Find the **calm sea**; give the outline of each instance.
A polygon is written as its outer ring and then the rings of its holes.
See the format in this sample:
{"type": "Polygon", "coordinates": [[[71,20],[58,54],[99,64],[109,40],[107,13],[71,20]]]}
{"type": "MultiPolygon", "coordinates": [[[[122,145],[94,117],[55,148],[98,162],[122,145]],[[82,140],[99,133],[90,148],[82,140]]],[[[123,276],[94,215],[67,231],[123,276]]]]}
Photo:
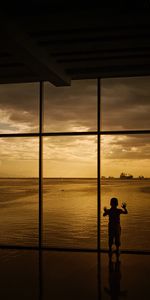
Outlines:
{"type": "MultiPolygon", "coordinates": [[[[44,246],[62,247],[92,248],[96,248],[97,218],[97,183],[95,179],[44,179],[43,214],[43,242],[44,246]]],[[[122,248],[127,249],[141,249],[150,250],[150,180],[115,180],[102,180],[101,185],[101,247],[107,247],[107,237],[108,218],[102,216],[104,206],[109,207],[110,197],[117,197],[119,201],[119,207],[124,200],[127,203],[128,215],[121,215],[122,239],[122,248]]],[[[38,245],[38,179],[0,179],[0,244],[11,245],[38,245]]]]}

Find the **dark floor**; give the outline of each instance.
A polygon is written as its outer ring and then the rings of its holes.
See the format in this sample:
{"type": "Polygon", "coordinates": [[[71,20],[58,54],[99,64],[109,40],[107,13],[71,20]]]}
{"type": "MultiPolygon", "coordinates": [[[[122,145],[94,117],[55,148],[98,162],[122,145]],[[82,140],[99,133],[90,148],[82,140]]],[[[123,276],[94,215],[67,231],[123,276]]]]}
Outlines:
{"type": "Polygon", "coordinates": [[[52,299],[79,300],[90,299],[94,300],[103,299],[101,300],[109,299],[118,300],[116,299],[146,300],[150,299],[150,256],[146,255],[126,254],[121,254],[118,261],[114,253],[111,260],[109,259],[108,254],[102,253],[98,256],[98,253],[60,252],[53,252],[43,251],[41,257],[37,251],[11,250],[0,250],[0,293],[1,299],[12,299],[21,300],[25,299],[32,300],[37,299],[41,300],[52,299]]]}

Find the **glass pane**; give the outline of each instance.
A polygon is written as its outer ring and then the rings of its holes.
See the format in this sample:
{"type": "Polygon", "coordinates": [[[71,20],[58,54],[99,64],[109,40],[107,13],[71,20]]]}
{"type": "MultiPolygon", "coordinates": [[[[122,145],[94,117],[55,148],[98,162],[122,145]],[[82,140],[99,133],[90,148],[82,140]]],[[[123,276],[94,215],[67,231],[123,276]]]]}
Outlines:
{"type": "Polygon", "coordinates": [[[150,77],[138,77],[134,78],[117,78],[105,79],[101,80],[101,130],[121,130],[144,129],[150,129],[150,117],[149,119],[150,111],[150,77]]]}
{"type": "Polygon", "coordinates": [[[42,300],[52,299],[55,300],[61,299],[81,300],[79,299],[88,300],[96,300],[101,299],[98,292],[97,271],[97,253],[75,252],[64,252],[44,251],[43,254],[43,290],[43,296],[42,300]]]}
{"type": "Polygon", "coordinates": [[[96,247],[96,216],[97,198],[96,177],[97,173],[96,168],[96,137],[86,136],[88,137],[58,137],[44,138],[44,218],[44,224],[43,228],[44,232],[44,243],[46,246],[82,248],[86,247],[91,248],[96,247]]]}
{"type": "Polygon", "coordinates": [[[110,208],[110,199],[114,197],[117,198],[119,203],[118,208],[121,208],[122,202],[127,202],[128,214],[120,216],[121,224],[121,248],[128,249],[143,249],[150,250],[150,145],[149,141],[150,139],[149,135],[123,135],[121,136],[106,136],[102,138],[101,169],[101,173],[102,177],[101,182],[102,186],[101,187],[102,208],[101,215],[101,229],[102,247],[108,247],[108,216],[103,217],[103,207],[110,208]]]}
{"type": "Polygon", "coordinates": [[[68,131],[72,132],[77,131],[91,131],[96,130],[97,122],[96,118],[97,116],[96,108],[97,104],[97,84],[96,80],[80,80],[76,81],[73,81],[70,87],[55,87],[49,83],[45,83],[44,96],[45,105],[44,116],[45,125],[44,127],[44,131],[48,132],[55,132],[60,131],[64,132],[68,131]]]}
{"type": "Polygon", "coordinates": [[[10,249],[0,249],[0,270],[1,268],[0,277],[0,282],[1,298],[4,299],[27,300],[25,299],[32,300],[37,300],[40,298],[39,295],[40,286],[39,279],[39,265],[38,252],[30,250],[30,251],[26,250],[26,251],[22,250],[10,249]]]}
{"type": "Polygon", "coordinates": [[[1,231],[0,240],[0,244],[11,245],[36,245],[38,242],[38,139],[34,138],[8,138],[2,139],[1,137],[0,142],[0,216],[0,227],[1,231]]]}
{"type": "Polygon", "coordinates": [[[35,83],[29,83],[27,84],[14,84],[0,85],[0,133],[19,133],[38,132],[38,110],[39,88],[39,84],[35,83]]]}
{"type": "Polygon", "coordinates": [[[149,291],[149,279],[150,259],[150,255],[138,255],[128,254],[120,255],[119,259],[117,259],[113,255],[111,260],[107,254],[101,253],[101,278],[100,282],[101,294],[101,299],[105,300],[108,299],[112,299],[116,300],[125,299],[131,300],[134,299],[138,300],[143,299],[148,299],[149,291]]]}

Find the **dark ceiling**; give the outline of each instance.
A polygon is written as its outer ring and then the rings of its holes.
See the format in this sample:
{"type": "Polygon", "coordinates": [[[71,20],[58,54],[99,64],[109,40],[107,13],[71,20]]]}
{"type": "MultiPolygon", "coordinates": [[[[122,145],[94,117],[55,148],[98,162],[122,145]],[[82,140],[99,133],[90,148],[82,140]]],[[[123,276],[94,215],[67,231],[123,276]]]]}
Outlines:
{"type": "Polygon", "coordinates": [[[1,10],[0,27],[0,36],[1,40],[0,55],[0,83],[11,83],[39,81],[40,80],[49,81],[57,86],[68,85],[75,79],[103,77],[132,76],[150,75],[150,26],[149,1],[143,1],[143,7],[140,7],[128,10],[127,3],[121,6],[119,10],[114,8],[107,10],[107,2],[105,2],[105,7],[98,8],[98,6],[82,5],[76,5],[64,6],[61,1],[54,2],[49,5],[48,1],[33,1],[27,6],[27,2],[23,2],[21,7],[18,1],[13,2],[14,5],[7,10],[6,7],[1,10]]]}

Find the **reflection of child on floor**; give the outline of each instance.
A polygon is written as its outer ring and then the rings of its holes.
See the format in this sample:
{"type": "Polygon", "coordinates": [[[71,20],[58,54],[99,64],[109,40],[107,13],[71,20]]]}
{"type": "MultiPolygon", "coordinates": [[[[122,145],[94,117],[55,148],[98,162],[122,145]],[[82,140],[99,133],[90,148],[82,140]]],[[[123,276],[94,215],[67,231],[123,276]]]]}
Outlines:
{"type": "Polygon", "coordinates": [[[126,208],[126,203],[123,203],[122,205],[122,209],[117,208],[118,204],[118,199],[116,198],[111,198],[110,203],[111,208],[109,209],[108,210],[105,206],[103,216],[109,216],[109,224],[108,228],[109,238],[109,250],[111,253],[112,249],[112,247],[114,240],[115,242],[117,252],[119,251],[119,247],[121,243],[120,242],[121,231],[120,220],[120,214],[127,214],[128,212],[126,208]]]}
{"type": "Polygon", "coordinates": [[[114,263],[114,260],[113,262],[110,256],[109,263],[109,270],[108,268],[109,274],[109,285],[108,287],[104,287],[105,292],[111,297],[111,300],[118,300],[122,298],[126,298],[127,296],[127,290],[121,290],[121,266],[120,268],[121,262],[117,259],[114,263]]]}

